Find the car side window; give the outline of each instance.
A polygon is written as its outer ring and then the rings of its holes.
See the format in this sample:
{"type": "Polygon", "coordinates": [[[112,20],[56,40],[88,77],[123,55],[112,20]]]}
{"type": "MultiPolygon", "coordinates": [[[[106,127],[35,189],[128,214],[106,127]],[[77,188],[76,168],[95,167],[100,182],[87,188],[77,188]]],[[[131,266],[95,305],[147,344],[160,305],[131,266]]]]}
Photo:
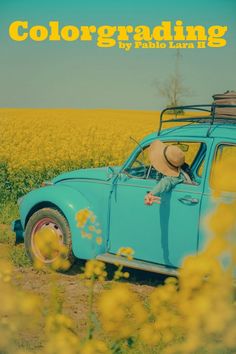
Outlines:
{"type": "MultiPolygon", "coordinates": [[[[171,141],[163,142],[169,145],[175,145],[179,147],[185,154],[185,159],[186,163],[184,167],[187,168],[188,174],[190,173],[191,180],[196,183],[200,183],[203,168],[205,157],[206,147],[204,143],[200,142],[191,142],[171,141]],[[201,167],[201,174],[198,172],[201,167]]],[[[130,164],[124,171],[129,176],[134,178],[145,179],[158,179],[157,171],[150,164],[148,153],[148,145],[143,150],[139,152],[130,164]]]]}
{"type": "MultiPolygon", "coordinates": [[[[217,183],[217,167],[218,163],[222,163],[222,167],[223,165],[228,163],[232,164],[232,179],[234,178],[235,174],[234,170],[236,161],[236,144],[229,144],[225,143],[217,146],[215,154],[215,157],[212,166],[210,178],[210,185],[213,189],[217,183]]],[[[236,192],[235,190],[230,190],[229,184],[227,183],[227,179],[222,178],[220,182],[221,186],[221,189],[227,192],[236,192]]]]}

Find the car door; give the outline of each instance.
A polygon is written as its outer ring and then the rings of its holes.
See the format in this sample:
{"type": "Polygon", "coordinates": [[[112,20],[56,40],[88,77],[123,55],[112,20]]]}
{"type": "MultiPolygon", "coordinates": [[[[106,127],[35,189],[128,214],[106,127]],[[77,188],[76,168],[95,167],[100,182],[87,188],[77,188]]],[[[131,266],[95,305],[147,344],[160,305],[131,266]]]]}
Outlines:
{"type": "MultiPolygon", "coordinates": [[[[123,171],[117,179],[111,195],[110,214],[109,252],[115,254],[120,247],[130,247],[134,249],[136,259],[142,260],[174,267],[178,267],[186,255],[197,251],[198,243],[198,234],[199,218],[202,195],[204,184],[205,170],[203,169],[201,180],[198,185],[186,184],[179,184],[170,192],[165,194],[162,198],[161,205],[155,204],[148,206],[144,204],[144,195],[156,185],[156,180],[152,179],[147,179],[127,174],[123,171]]],[[[208,150],[206,148],[205,159],[208,159],[208,150]]]]}

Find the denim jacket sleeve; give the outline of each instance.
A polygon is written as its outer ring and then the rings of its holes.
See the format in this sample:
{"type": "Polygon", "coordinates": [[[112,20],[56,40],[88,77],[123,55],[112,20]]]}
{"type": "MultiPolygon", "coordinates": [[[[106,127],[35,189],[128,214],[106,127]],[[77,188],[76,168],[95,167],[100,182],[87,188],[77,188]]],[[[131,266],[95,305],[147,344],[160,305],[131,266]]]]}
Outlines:
{"type": "Polygon", "coordinates": [[[164,193],[168,192],[176,185],[183,182],[184,180],[184,178],[182,174],[181,173],[178,177],[174,177],[164,176],[151,191],[152,194],[158,196],[159,196],[164,193]]]}

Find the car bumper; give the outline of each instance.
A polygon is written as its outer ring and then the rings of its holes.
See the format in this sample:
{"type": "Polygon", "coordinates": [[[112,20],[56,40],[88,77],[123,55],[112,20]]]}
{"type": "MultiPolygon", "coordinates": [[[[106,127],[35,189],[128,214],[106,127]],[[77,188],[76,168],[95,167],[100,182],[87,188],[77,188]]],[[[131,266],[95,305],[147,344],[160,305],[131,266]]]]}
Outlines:
{"type": "Polygon", "coordinates": [[[23,242],[24,236],[24,232],[21,221],[22,220],[18,219],[12,222],[11,227],[12,231],[15,233],[16,237],[16,244],[23,242]]]}

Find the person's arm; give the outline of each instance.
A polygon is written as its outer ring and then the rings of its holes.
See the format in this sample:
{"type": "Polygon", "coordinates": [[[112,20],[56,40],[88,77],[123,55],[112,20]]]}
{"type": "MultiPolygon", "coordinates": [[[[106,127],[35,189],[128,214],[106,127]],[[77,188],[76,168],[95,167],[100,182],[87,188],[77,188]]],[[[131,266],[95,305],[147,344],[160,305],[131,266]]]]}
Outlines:
{"type": "Polygon", "coordinates": [[[170,191],[172,187],[172,178],[166,176],[161,179],[150,192],[152,195],[159,196],[164,193],[170,191]]]}
{"type": "Polygon", "coordinates": [[[181,176],[177,177],[170,177],[166,176],[162,178],[157,184],[145,197],[145,204],[150,205],[154,204],[152,203],[156,203],[160,204],[161,200],[160,196],[163,194],[168,192],[176,185],[183,182],[184,180],[185,179],[181,176]]]}
{"type": "Polygon", "coordinates": [[[156,196],[161,196],[161,194],[169,192],[174,186],[178,184],[183,182],[183,180],[184,180],[182,176],[176,177],[170,177],[166,176],[162,178],[152,190],[150,193],[156,196]]]}

